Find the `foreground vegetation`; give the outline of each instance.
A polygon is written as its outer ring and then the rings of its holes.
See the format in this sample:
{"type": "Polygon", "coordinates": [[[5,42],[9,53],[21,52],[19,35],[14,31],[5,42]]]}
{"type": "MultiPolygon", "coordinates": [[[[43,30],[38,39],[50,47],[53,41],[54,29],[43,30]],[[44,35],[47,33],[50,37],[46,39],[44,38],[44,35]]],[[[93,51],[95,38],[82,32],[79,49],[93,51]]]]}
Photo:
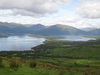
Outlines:
{"type": "MultiPolygon", "coordinates": [[[[0,63],[2,59],[2,61],[0,70],[0,74],[5,75],[6,72],[10,72],[7,75],[40,75],[100,75],[100,40],[95,40],[85,41],[78,41],[80,42],[74,41],[50,41],[47,40],[44,42],[45,43],[33,48],[32,49],[34,50],[26,51],[2,51],[1,50],[0,55],[1,56],[0,63]],[[17,65],[18,66],[17,69],[15,69],[16,67],[11,68],[9,63],[7,62],[11,62],[11,60],[18,61],[19,63],[17,64],[21,63],[21,66],[17,65]],[[11,58],[13,57],[14,59],[11,58]],[[35,65],[35,67],[33,66],[35,65]],[[5,57],[7,58],[4,58],[5,57]],[[10,61],[9,60],[10,58],[10,61]],[[35,61],[35,64],[34,63],[35,61]]],[[[16,64],[18,63],[12,62],[16,64]]]]}

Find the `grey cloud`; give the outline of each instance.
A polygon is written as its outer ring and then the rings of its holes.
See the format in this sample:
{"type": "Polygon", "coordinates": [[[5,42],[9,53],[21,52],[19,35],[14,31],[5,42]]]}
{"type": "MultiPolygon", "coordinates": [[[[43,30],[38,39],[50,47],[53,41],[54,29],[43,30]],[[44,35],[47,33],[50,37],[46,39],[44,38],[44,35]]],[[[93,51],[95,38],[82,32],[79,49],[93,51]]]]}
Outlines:
{"type": "Polygon", "coordinates": [[[44,16],[43,15],[52,13],[57,12],[60,6],[65,4],[66,5],[70,4],[73,0],[0,0],[0,9],[8,9],[12,10],[14,14],[28,15],[31,16],[42,16],[40,15],[44,16]]]}
{"type": "Polygon", "coordinates": [[[82,16],[86,18],[93,18],[91,19],[96,18],[100,18],[100,0],[80,0],[80,4],[78,8],[77,7],[77,12],[82,16]]]}

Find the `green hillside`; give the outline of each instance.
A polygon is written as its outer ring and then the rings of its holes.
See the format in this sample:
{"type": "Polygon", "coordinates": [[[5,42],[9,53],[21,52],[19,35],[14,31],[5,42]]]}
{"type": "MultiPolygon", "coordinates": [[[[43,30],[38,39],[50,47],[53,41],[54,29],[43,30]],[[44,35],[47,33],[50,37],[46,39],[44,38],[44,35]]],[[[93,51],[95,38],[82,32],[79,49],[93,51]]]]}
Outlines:
{"type": "MultiPolygon", "coordinates": [[[[82,73],[82,70],[68,68],[57,66],[51,64],[45,63],[36,62],[32,61],[28,61],[13,57],[12,58],[0,57],[0,74],[3,75],[74,75],[72,74],[77,75],[92,74],[94,72],[96,74],[93,70],[92,72],[87,69],[87,72],[85,69],[82,73]]],[[[97,74],[99,74],[99,70],[96,70],[97,74]]]]}
{"type": "Polygon", "coordinates": [[[74,60],[72,60],[68,59],[65,63],[65,59],[62,59],[60,58],[59,60],[55,59],[55,61],[59,61],[60,63],[60,60],[62,60],[64,63],[60,65],[65,65],[66,62],[67,64],[65,67],[54,65],[48,63],[44,63],[31,61],[23,60],[18,58],[12,57],[13,58],[0,57],[0,74],[3,75],[85,75],[83,74],[90,75],[99,75],[100,71],[100,66],[96,65],[96,63],[91,62],[93,61],[85,60],[76,60],[74,61],[78,62],[73,64],[73,62],[74,60]],[[89,65],[84,65],[87,63],[92,63],[91,64],[93,66],[90,66],[90,64],[89,65]]]}
{"type": "Polygon", "coordinates": [[[36,47],[32,48],[34,50],[26,51],[0,51],[0,57],[1,55],[0,62],[0,74],[5,75],[38,75],[71,75],[99,75],[100,73],[100,40],[92,40],[84,42],[85,41],[52,41],[48,40],[43,43],[45,44],[42,44],[36,47]],[[12,69],[10,66],[12,62],[14,66],[12,69]],[[30,66],[30,64],[33,65],[33,67],[30,66]],[[34,68],[34,63],[35,63],[35,67],[34,68]],[[8,74],[5,73],[8,72],[8,74]]]}

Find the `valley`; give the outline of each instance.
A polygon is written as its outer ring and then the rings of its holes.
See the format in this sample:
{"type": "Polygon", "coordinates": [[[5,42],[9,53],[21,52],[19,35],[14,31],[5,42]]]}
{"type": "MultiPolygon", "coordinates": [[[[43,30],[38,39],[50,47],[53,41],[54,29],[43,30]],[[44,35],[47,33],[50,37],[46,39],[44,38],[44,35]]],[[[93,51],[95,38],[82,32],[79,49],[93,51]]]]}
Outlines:
{"type": "Polygon", "coordinates": [[[0,0],[0,75],[100,75],[100,0],[18,0],[0,0]]]}
{"type": "Polygon", "coordinates": [[[0,22],[0,65],[0,74],[5,75],[8,71],[8,75],[51,75],[99,75],[100,73],[100,38],[99,29],[96,29],[88,31],[82,30],[71,26],[58,24],[56,25],[50,26],[48,27],[41,24],[38,24],[27,27],[23,25],[14,23],[8,23],[0,22]]]}

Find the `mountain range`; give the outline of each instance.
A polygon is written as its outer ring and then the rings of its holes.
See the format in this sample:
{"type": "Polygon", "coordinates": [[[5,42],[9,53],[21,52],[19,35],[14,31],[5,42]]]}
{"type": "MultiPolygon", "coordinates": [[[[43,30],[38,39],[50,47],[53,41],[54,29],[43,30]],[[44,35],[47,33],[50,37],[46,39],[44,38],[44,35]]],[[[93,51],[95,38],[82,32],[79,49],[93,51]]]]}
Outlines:
{"type": "Polygon", "coordinates": [[[95,35],[100,35],[100,28],[99,28],[97,29],[95,29],[88,32],[95,35]]]}
{"type": "Polygon", "coordinates": [[[40,34],[45,35],[79,35],[87,33],[86,32],[76,28],[70,26],[58,24],[51,26],[42,30],[36,32],[36,34],[39,34],[42,35],[40,34]]]}
{"type": "Polygon", "coordinates": [[[100,35],[100,29],[93,29],[89,31],[87,31],[83,29],[79,29],[71,26],[58,24],[51,26],[48,27],[41,24],[34,24],[30,26],[26,26],[22,24],[13,23],[1,22],[0,23],[0,31],[1,35],[3,32],[3,34],[16,35],[28,34],[41,35],[47,35],[45,36],[49,35],[47,36],[54,35],[100,35]]]}

